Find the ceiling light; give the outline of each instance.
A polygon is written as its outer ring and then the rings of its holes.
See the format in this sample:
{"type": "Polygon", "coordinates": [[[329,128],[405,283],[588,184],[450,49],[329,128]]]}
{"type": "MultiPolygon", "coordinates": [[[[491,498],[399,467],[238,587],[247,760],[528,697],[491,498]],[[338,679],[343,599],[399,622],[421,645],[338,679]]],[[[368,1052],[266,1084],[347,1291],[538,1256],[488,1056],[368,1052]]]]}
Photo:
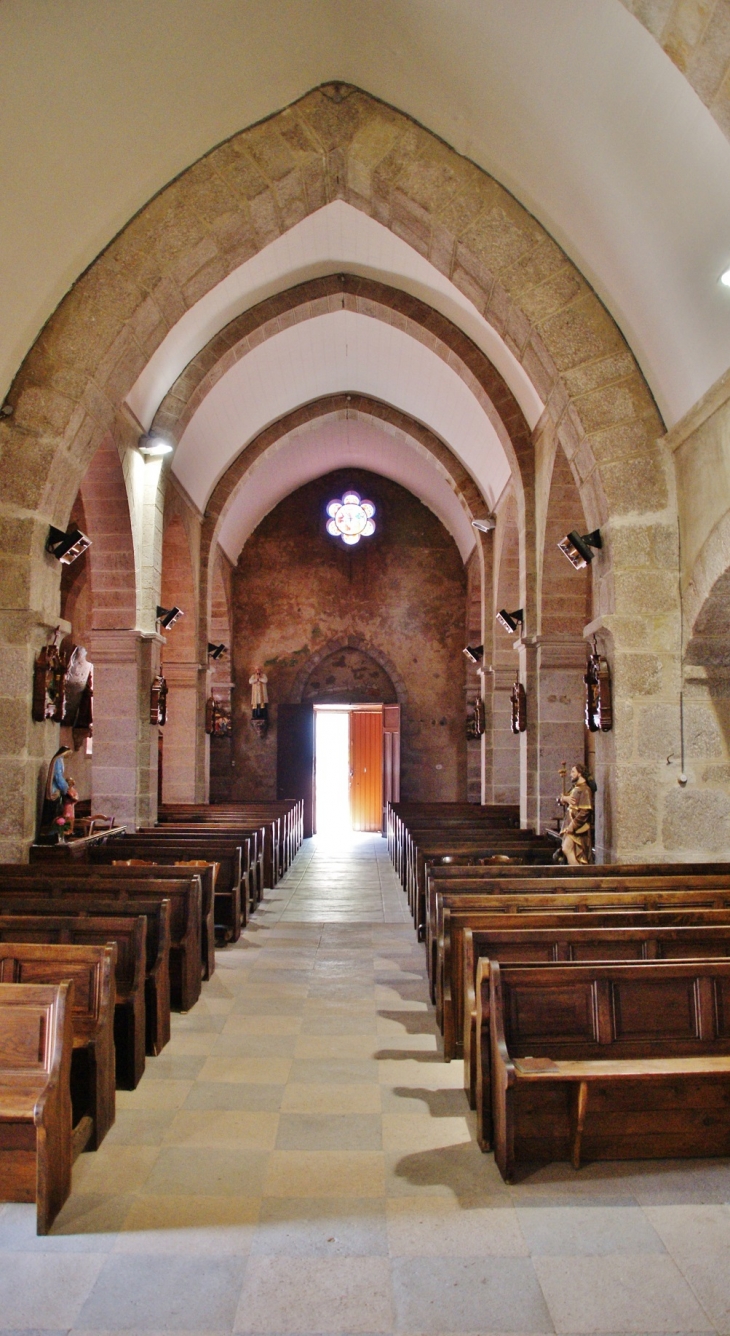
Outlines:
{"type": "Polygon", "coordinates": [[[517,609],[510,613],[505,609],[501,609],[496,615],[496,620],[508,634],[514,634],[518,626],[524,624],[524,614],[523,609],[517,609]]]}
{"type": "Polygon", "coordinates": [[[469,661],[476,665],[483,659],[484,649],[483,645],[475,646],[468,645],[464,648],[463,653],[469,661]]]}
{"type": "Polygon", "coordinates": [[[584,569],[593,559],[591,548],[602,549],[602,541],[599,529],[582,536],[573,530],[557,544],[559,548],[577,570],[584,569]]]}
{"type": "Polygon", "coordinates": [[[158,605],[156,619],[164,630],[172,629],[179,617],[184,615],[180,607],[174,606],[170,609],[167,609],[158,605]]]}
{"type": "Polygon", "coordinates": [[[730,287],[730,268],[723,272],[720,278],[720,283],[727,287],[730,287]]]}
{"type": "Polygon", "coordinates": [[[478,518],[471,521],[473,527],[480,532],[485,533],[492,531],[496,528],[496,516],[490,515],[483,518],[478,518]]]}
{"type": "Polygon", "coordinates": [[[72,563],[91,546],[91,539],[74,526],[66,532],[51,526],[46,543],[46,550],[60,562],[67,565],[72,563]]]}
{"type": "Polygon", "coordinates": [[[140,453],[149,458],[155,458],[164,456],[173,452],[174,447],[171,442],[164,437],[158,434],[146,434],[140,438],[138,446],[140,453]]]}

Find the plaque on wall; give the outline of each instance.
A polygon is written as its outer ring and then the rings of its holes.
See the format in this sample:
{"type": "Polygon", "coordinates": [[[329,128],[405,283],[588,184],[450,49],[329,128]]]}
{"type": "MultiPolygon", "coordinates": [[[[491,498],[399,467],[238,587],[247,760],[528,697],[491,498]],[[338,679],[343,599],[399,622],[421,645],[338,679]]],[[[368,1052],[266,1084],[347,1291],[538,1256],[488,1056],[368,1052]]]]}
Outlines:
{"type": "Polygon", "coordinates": [[[594,639],[594,652],[589,655],[586,673],[584,679],[586,691],[585,698],[585,723],[590,732],[610,731],[612,727],[612,696],[610,672],[607,660],[597,652],[597,646],[594,639]]]}
{"type": "Polygon", "coordinates": [[[484,703],[482,698],[478,695],[472,704],[472,713],[467,719],[467,740],[477,740],[482,736],[485,731],[485,718],[484,703]]]}
{"type": "Polygon", "coordinates": [[[157,675],[152,682],[150,697],[150,725],[165,726],[167,715],[167,698],[168,690],[165,678],[161,675],[157,675]]]}
{"type": "Polygon", "coordinates": [[[57,628],[50,642],[42,648],[35,660],[34,671],[32,705],[32,719],[39,722],[50,720],[61,723],[65,713],[65,685],[68,663],[59,646],[60,629],[57,628]]]}
{"type": "Polygon", "coordinates": [[[526,731],[527,726],[526,715],[526,694],[523,684],[517,680],[513,685],[510,696],[511,708],[511,731],[516,734],[526,731]]]}
{"type": "Polygon", "coordinates": [[[210,696],[206,703],[206,720],[205,729],[210,736],[221,737],[228,737],[232,736],[231,708],[222,702],[210,696]]]}

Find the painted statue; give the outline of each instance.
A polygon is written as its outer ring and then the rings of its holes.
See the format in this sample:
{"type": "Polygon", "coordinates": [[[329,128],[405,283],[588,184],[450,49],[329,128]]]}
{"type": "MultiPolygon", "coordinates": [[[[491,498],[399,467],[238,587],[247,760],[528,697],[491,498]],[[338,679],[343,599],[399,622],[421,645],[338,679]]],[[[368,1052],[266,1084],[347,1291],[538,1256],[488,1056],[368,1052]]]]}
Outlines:
{"type": "Polygon", "coordinates": [[[75,801],[79,798],[72,776],[65,776],[64,758],[71,754],[71,748],[62,745],[54,755],[49,765],[46,784],[41,825],[45,829],[55,829],[58,825],[59,821],[73,825],[75,801]]]}
{"type": "Polygon", "coordinates": [[[566,810],[565,818],[561,829],[562,850],[568,863],[575,866],[592,863],[592,826],[593,794],[592,787],[587,778],[588,773],[585,765],[578,763],[573,766],[570,773],[571,787],[570,792],[561,794],[557,800],[566,810]]]}
{"type": "Polygon", "coordinates": [[[251,687],[251,699],[252,711],[256,714],[263,713],[268,703],[267,683],[268,679],[266,674],[262,672],[261,668],[257,666],[248,680],[251,687]]]}

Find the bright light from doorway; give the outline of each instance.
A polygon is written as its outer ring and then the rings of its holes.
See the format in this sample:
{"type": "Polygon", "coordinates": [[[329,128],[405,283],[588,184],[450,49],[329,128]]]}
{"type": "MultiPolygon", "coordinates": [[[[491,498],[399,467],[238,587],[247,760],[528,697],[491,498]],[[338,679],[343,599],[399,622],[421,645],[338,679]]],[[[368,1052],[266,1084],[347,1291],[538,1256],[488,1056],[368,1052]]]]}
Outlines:
{"type": "Polygon", "coordinates": [[[315,710],[316,800],[316,822],[317,834],[331,838],[352,831],[349,792],[349,712],[329,709],[315,710]]]}

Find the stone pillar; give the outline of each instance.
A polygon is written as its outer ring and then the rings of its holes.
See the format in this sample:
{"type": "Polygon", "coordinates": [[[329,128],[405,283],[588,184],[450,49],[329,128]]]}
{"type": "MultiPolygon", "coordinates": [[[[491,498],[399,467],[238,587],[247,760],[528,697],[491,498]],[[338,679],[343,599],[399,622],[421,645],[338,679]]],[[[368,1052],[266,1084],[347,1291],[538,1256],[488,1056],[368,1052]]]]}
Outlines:
{"type": "Polygon", "coordinates": [[[157,815],[157,730],[150,725],[150,691],[152,680],[158,669],[161,637],[134,630],[95,631],[91,633],[89,650],[94,672],[94,715],[92,781],[92,811],[114,814],[118,824],[125,824],[132,828],[152,824],[157,815]]]}
{"type": "Polygon", "coordinates": [[[586,669],[586,647],[584,641],[538,636],[537,641],[537,753],[538,775],[537,798],[537,828],[540,832],[553,823],[559,812],[555,800],[560,788],[559,770],[563,761],[567,761],[568,773],[573,764],[584,761],[585,746],[584,695],[584,677],[586,669]]]}
{"type": "Polygon", "coordinates": [[[495,804],[518,804],[520,800],[520,740],[511,732],[510,721],[511,713],[510,694],[516,673],[508,668],[494,666],[491,675],[491,791],[486,798],[487,802],[495,804]]]}
{"type": "Polygon", "coordinates": [[[196,662],[165,662],[163,671],[168,685],[167,720],[164,730],[163,757],[163,802],[191,803],[197,801],[200,787],[199,754],[205,751],[200,739],[206,740],[206,735],[200,725],[200,711],[201,693],[205,688],[205,667],[196,662]]]}

